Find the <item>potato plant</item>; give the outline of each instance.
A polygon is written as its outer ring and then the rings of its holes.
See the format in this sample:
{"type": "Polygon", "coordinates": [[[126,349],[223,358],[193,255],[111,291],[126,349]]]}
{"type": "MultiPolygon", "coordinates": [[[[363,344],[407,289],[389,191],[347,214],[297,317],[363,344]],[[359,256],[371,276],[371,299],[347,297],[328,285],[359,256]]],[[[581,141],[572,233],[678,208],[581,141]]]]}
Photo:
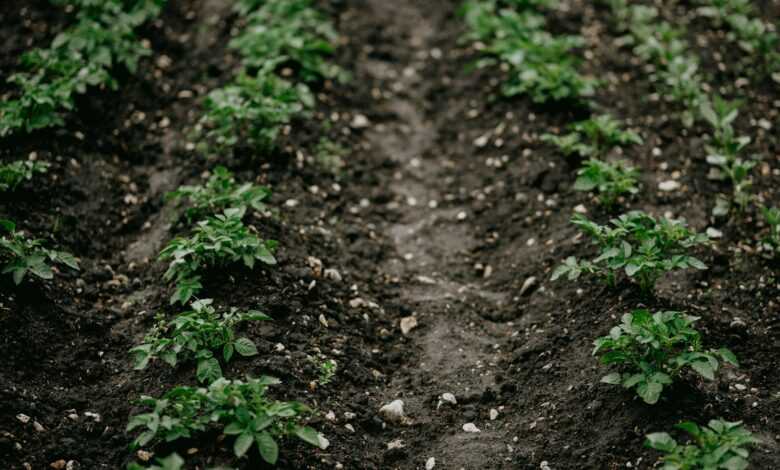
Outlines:
{"type": "Polygon", "coordinates": [[[21,89],[14,98],[0,101],[0,137],[22,131],[28,133],[38,129],[64,125],[64,111],[74,110],[76,95],[85,94],[90,87],[118,87],[111,70],[120,64],[131,72],[135,72],[139,59],[150,54],[133,32],[137,27],[159,14],[165,0],[145,0],[133,3],[132,8],[126,9],[122,0],[109,0],[98,2],[87,0],[78,0],[73,2],[57,1],[64,5],[73,5],[77,10],[76,23],[55,37],[49,48],[29,51],[20,58],[23,71],[12,74],[7,80],[21,89]]]}
{"type": "Polygon", "coordinates": [[[160,319],[156,326],[147,334],[142,344],[129,350],[134,359],[136,370],[145,369],[151,360],[159,358],[171,366],[176,366],[179,361],[193,359],[197,362],[197,379],[201,382],[212,382],[222,377],[222,371],[219,361],[215,356],[215,352],[220,352],[225,363],[229,362],[235,353],[245,357],[257,355],[257,349],[253,341],[245,337],[236,338],[235,327],[239,322],[270,320],[269,316],[257,311],[240,312],[234,308],[229,311],[218,314],[211,299],[202,299],[192,303],[192,310],[178,314],[171,320],[160,319]]]}
{"type": "Polygon", "coordinates": [[[566,100],[579,100],[593,94],[596,84],[595,80],[582,76],[577,69],[579,61],[571,51],[584,43],[579,36],[554,36],[545,30],[545,18],[535,10],[550,3],[546,1],[518,1],[470,0],[463,5],[462,12],[469,29],[466,40],[479,41],[487,46],[481,51],[488,56],[476,62],[477,67],[485,67],[500,63],[509,68],[509,76],[501,89],[505,96],[529,95],[536,103],[566,100]]]}
{"type": "Polygon", "coordinates": [[[132,463],[128,465],[127,470],[183,470],[185,461],[178,454],[174,453],[167,456],[167,457],[155,459],[155,463],[150,466],[146,467],[136,463],[132,463]]]}
{"type": "Polygon", "coordinates": [[[590,159],[584,163],[582,168],[578,172],[578,176],[575,182],[574,189],[578,191],[597,191],[599,204],[608,208],[614,207],[620,196],[638,194],[639,188],[638,178],[640,173],[634,168],[629,166],[623,161],[612,163],[594,159],[590,159]]]}
{"type": "Polygon", "coordinates": [[[13,191],[17,189],[19,185],[26,181],[30,181],[35,174],[42,174],[47,172],[50,166],[48,163],[44,162],[19,160],[8,164],[0,165],[0,191],[13,191]]]}
{"type": "Polygon", "coordinates": [[[230,171],[222,166],[217,166],[205,184],[195,186],[189,185],[181,186],[177,190],[167,194],[166,199],[179,201],[186,200],[189,204],[184,214],[188,222],[207,216],[216,214],[230,208],[246,210],[250,208],[259,211],[264,211],[268,208],[265,203],[271,192],[269,188],[248,183],[239,185],[230,171]]]}
{"type": "Polygon", "coordinates": [[[705,379],[713,380],[719,367],[719,361],[724,361],[738,367],[737,359],[732,352],[724,348],[717,350],[702,350],[700,333],[693,328],[693,323],[699,318],[678,312],[666,311],[652,313],[644,308],[623,315],[621,324],[612,328],[609,334],[596,340],[593,355],[599,355],[602,363],[611,366],[617,366],[621,371],[611,373],[602,378],[601,382],[622,386],[628,389],[635,389],[637,394],[648,404],[657,404],[665,386],[670,385],[687,369],[693,370],[705,379]]]}
{"type": "Polygon", "coordinates": [[[313,106],[314,99],[307,86],[301,85],[294,85],[280,78],[264,67],[253,77],[242,72],[230,85],[216,89],[209,93],[203,105],[204,111],[196,129],[195,138],[201,142],[200,149],[204,151],[210,150],[217,153],[233,148],[240,144],[261,152],[266,152],[274,148],[276,140],[281,128],[306,109],[313,106]]]}
{"type": "Polygon", "coordinates": [[[552,134],[545,134],[541,136],[541,140],[556,146],[566,157],[575,156],[586,158],[603,158],[614,148],[643,143],[641,136],[635,132],[628,130],[623,130],[621,123],[608,114],[604,114],[583,121],[577,122],[568,126],[569,132],[560,136],[552,134]]]}
{"type": "Polygon", "coordinates": [[[338,37],[329,19],[315,9],[312,0],[267,0],[262,2],[252,1],[239,2],[237,6],[238,11],[246,16],[247,26],[229,44],[242,55],[244,66],[249,68],[272,69],[280,65],[291,64],[305,83],[327,78],[345,78],[344,72],[337,66],[328,62],[327,58],[333,54],[338,37]]]}
{"type": "Polygon", "coordinates": [[[763,248],[776,256],[780,255],[780,208],[774,207],[762,207],[762,213],[766,222],[769,226],[769,233],[763,240],[763,248]]]}
{"type": "Polygon", "coordinates": [[[727,26],[730,30],[729,38],[737,43],[741,49],[751,56],[752,62],[761,64],[763,71],[773,75],[774,81],[780,81],[780,37],[775,31],[771,31],[761,19],[756,18],[757,13],[750,0],[696,0],[700,6],[697,11],[703,16],[711,18],[717,27],[727,26]]]}
{"type": "Polygon", "coordinates": [[[745,429],[741,422],[731,422],[720,419],[710,420],[707,426],[702,426],[690,421],[682,422],[674,427],[686,432],[691,437],[689,443],[680,444],[667,433],[663,432],[654,433],[647,435],[646,446],[664,453],[660,460],[662,470],[717,469],[732,470],[742,470],[748,468],[749,447],[760,442],[749,430],[745,429]]]}
{"type": "Polygon", "coordinates": [[[220,427],[224,435],[234,436],[233,451],[237,458],[244,455],[255,445],[262,459],[271,464],[275,464],[279,454],[279,440],[291,436],[317,447],[322,446],[319,434],[310,427],[299,424],[302,417],[312,411],[302,403],[274,401],[266,396],[267,387],[281,383],[278,379],[268,377],[250,378],[245,381],[218,379],[207,388],[177,387],[167,392],[159,399],[148,396],[141,397],[140,404],[151,411],[133,416],[126,427],[128,432],[138,429],[143,429],[133,442],[134,447],[145,446],[155,440],[170,442],[182,438],[188,438],[215,425],[220,427]]]}
{"type": "Polygon", "coordinates": [[[207,268],[227,265],[240,262],[250,269],[254,268],[256,261],[271,265],[277,263],[272,253],[278,243],[270,240],[263,240],[253,233],[242,221],[246,208],[231,208],[225,210],[222,214],[207,218],[198,223],[191,236],[174,238],[162,251],[158,259],[170,262],[163,279],[175,284],[176,288],[170,300],[171,304],[178,302],[184,304],[202,289],[199,272],[207,268]]]}
{"type": "Polygon", "coordinates": [[[75,270],[79,269],[77,259],[70,253],[48,249],[43,246],[41,240],[27,238],[22,232],[16,230],[16,224],[9,220],[0,219],[0,229],[8,233],[0,237],[0,263],[3,267],[3,274],[11,274],[15,285],[20,285],[28,273],[42,279],[53,279],[52,263],[61,264],[75,270]]]}
{"type": "Polygon", "coordinates": [[[690,231],[682,221],[663,218],[658,220],[641,211],[632,211],[611,220],[608,225],[600,225],[578,214],[573,217],[572,222],[593,239],[593,244],[599,248],[599,255],[592,260],[578,260],[574,257],[567,258],[564,263],[553,271],[552,281],[565,276],[570,280],[577,280],[582,273],[597,275],[611,285],[615,285],[618,275],[622,272],[629,278],[637,282],[644,293],[649,294],[653,292],[656,282],[665,273],[686,268],[706,269],[706,265],[695,257],[689,254],[691,248],[708,243],[708,236],[690,231]]]}

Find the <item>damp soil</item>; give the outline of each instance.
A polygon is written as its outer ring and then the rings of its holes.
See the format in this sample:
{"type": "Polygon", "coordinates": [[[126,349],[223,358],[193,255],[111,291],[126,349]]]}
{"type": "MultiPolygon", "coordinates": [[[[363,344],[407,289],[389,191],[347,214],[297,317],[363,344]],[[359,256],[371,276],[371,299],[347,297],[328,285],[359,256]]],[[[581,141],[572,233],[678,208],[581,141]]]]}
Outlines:
{"type": "MultiPolygon", "coordinates": [[[[277,215],[251,214],[246,221],[266,237],[279,240],[278,267],[207,272],[204,295],[220,306],[261,309],[274,319],[242,331],[257,343],[260,355],[233,361],[225,370],[226,377],[273,375],[284,382],[270,392],[277,398],[301,400],[318,410],[310,422],[331,441],[326,451],[286,441],[277,468],[419,469],[433,457],[437,469],[559,469],[651,468],[658,455],[642,446],[645,433],[669,429],[680,420],[740,419],[763,440],[751,457],[754,468],[780,468],[780,381],[776,373],[780,351],[780,266],[755,252],[756,241],[766,231],[753,211],[736,220],[714,220],[709,217],[715,194],[729,189],[708,179],[701,128],[684,129],[629,51],[619,47],[606,10],[574,0],[548,18],[554,32],[584,35],[585,72],[609,82],[594,98],[597,109],[619,116],[644,136],[645,144],[627,150],[625,157],[642,169],[644,190],[622,207],[685,218],[698,230],[715,226],[724,236],[698,255],[712,268],[667,276],[651,300],[641,298],[631,284],[608,288],[594,282],[550,283],[550,272],[564,257],[593,253],[568,222],[577,205],[601,222],[613,215],[597,209],[589,195],[572,191],[577,162],[567,161],[537,139],[590,113],[576,102],[542,107],[524,98],[498,99],[501,69],[468,70],[479,53],[460,40],[464,31],[456,0],[336,0],[319,4],[335,18],[342,39],[335,60],[353,75],[349,83],[323,83],[317,90],[317,111],[286,128],[276,152],[253,159],[247,149],[209,161],[186,146],[203,95],[229,80],[238,60],[226,46],[231,31],[241,23],[224,0],[170,0],[159,20],[141,29],[153,52],[135,76],[122,76],[118,91],[96,90],[83,97],[65,129],[0,141],[0,158],[6,162],[31,155],[53,163],[48,174],[12,193],[0,194],[0,217],[13,219],[24,230],[81,258],[81,271],[62,270],[50,281],[29,280],[17,287],[5,276],[0,281],[0,468],[44,469],[61,460],[83,469],[120,469],[135,458],[124,428],[140,394],[159,395],[176,384],[194,384],[194,367],[154,365],[143,372],[132,371],[127,351],[140,340],[158,312],[173,313],[156,253],[183,228],[173,223],[178,208],[164,202],[164,194],[182,184],[199,182],[216,163],[228,166],[242,180],[271,185],[277,215]],[[741,368],[725,370],[714,383],[687,377],[657,406],[649,407],[628,393],[598,382],[605,371],[590,354],[593,340],[609,331],[623,313],[639,306],[685,310],[697,316],[708,346],[730,348],[739,356],[741,368]],[[314,150],[323,136],[348,149],[342,169],[321,165],[314,150]],[[406,421],[384,421],[378,408],[395,399],[404,400],[406,421]],[[334,358],[340,368],[330,385],[317,385],[318,362],[334,358]],[[658,192],[658,182],[675,178],[682,184],[678,193],[658,192]],[[458,404],[441,403],[442,393],[453,393],[458,404]],[[369,126],[353,126],[357,115],[367,116],[369,126]],[[464,433],[465,423],[473,423],[481,432],[464,433]],[[402,333],[400,320],[417,326],[402,333]],[[323,276],[324,269],[335,269],[341,276],[323,276]]],[[[764,156],[756,171],[755,191],[766,203],[780,204],[780,141],[758,121],[777,122],[780,95],[766,80],[755,78],[735,88],[739,73],[727,72],[735,54],[724,33],[692,19],[687,1],[665,10],[671,21],[686,21],[712,87],[750,100],[736,126],[754,139],[750,151],[764,156]]],[[[0,13],[0,70],[5,76],[25,48],[45,44],[69,20],[46,2],[31,2],[0,13]]],[[[231,442],[213,433],[150,449],[160,456],[174,450],[187,456],[188,469],[230,464],[231,442]]],[[[256,456],[237,462],[238,468],[267,468],[256,456]]],[[[767,7],[763,12],[770,21],[778,13],[767,7]]]]}

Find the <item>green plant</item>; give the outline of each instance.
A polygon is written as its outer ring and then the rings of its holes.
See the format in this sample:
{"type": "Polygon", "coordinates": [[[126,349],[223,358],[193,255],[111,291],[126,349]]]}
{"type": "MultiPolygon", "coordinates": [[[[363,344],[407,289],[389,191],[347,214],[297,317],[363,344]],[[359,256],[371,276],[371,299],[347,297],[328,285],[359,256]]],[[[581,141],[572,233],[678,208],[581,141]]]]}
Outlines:
{"type": "Polygon", "coordinates": [[[740,152],[750,143],[751,139],[747,136],[737,136],[732,124],[738,116],[739,103],[726,101],[717,96],[712,100],[703,100],[700,107],[700,115],[711,126],[713,133],[710,143],[706,146],[708,154],[707,162],[715,167],[714,177],[721,180],[727,180],[731,182],[733,190],[731,200],[719,197],[712,213],[717,216],[728,215],[733,204],[743,213],[752,198],[749,191],[752,186],[750,172],[757,163],[753,160],[745,160],[739,157],[740,152]]]}
{"type": "Polygon", "coordinates": [[[19,185],[25,181],[30,181],[36,173],[41,174],[47,172],[50,166],[47,162],[28,161],[20,160],[4,165],[0,165],[0,191],[16,190],[19,185]]]}
{"type": "Polygon", "coordinates": [[[692,247],[708,243],[708,237],[704,234],[698,234],[690,231],[682,221],[663,218],[658,220],[641,211],[633,211],[611,220],[609,225],[600,225],[578,214],[573,217],[572,222],[593,239],[593,244],[599,247],[600,254],[591,261],[578,260],[574,257],[567,258],[563,264],[553,271],[552,281],[565,276],[570,280],[575,280],[583,273],[594,274],[606,280],[610,285],[614,285],[619,272],[623,271],[629,278],[635,280],[644,293],[651,293],[658,279],[666,272],[685,268],[706,269],[706,265],[687,253],[692,247]]]}
{"type": "Polygon", "coordinates": [[[53,279],[53,270],[49,263],[60,263],[75,270],[79,269],[78,262],[74,256],[66,252],[43,248],[41,240],[27,238],[22,232],[16,231],[16,225],[10,220],[0,219],[0,228],[9,233],[0,238],[0,262],[2,262],[4,274],[10,273],[16,285],[21,284],[28,272],[29,273],[42,279],[53,279]]]}
{"type": "Polygon", "coordinates": [[[701,6],[697,11],[703,16],[711,18],[718,27],[727,25],[730,29],[729,39],[736,42],[746,52],[751,55],[755,62],[760,62],[764,71],[771,74],[780,70],[780,53],[778,49],[780,45],[780,36],[775,32],[770,30],[767,26],[757,15],[755,9],[749,0],[697,0],[701,6]]]}
{"type": "Polygon", "coordinates": [[[293,85],[265,69],[259,71],[256,77],[251,77],[242,72],[230,85],[211,91],[204,102],[204,112],[196,129],[195,136],[200,142],[201,150],[213,149],[217,153],[241,144],[263,152],[273,148],[281,128],[306,109],[313,106],[315,100],[305,85],[293,85]]]}
{"type": "Polygon", "coordinates": [[[571,99],[576,100],[592,95],[597,81],[581,76],[577,70],[579,61],[570,51],[582,45],[582,39],[577,36],[554,36],[544,30],[545,18],[534,10],[547,5],[547,1],[522,1],[506,2],[502,5],[492,0],[469,0],[462,6],[461,13],[469,29],[465,39],[482,42],[485,46],[481,51],[487,56],[476,63],[477,67],[491,66],[500,63],[509,69],[509,75],[502,88],[503,94],[508,97],[524,94],[529,95],[534,102],[541,103],[571,99]]]}
{"type": "Polygon", "coordinates": [[[631,194],[636,194],[639,190],[638,182],[639,172],[622,161],[611,163],[595,159],[589,159],[578,172],[578,177],[573,188],[578,191],[597,191],[599,204],[609,207],[614,206],[620,196],[631,194]]]}
{"type": "Polygon", "coordinates": [[[665,385],[670,385],[685,369],[690,368],[706,379],[713,380],[719,367],[719,359],[738,367],[737,359],[729,349],[712,350],[706,351],[702,350],[700,334],[693,328],[693,323],[699,318],[678,312],[668,311],[653,313],[643,308],[623,315],[621,324],[611,329],[610,334],[596,340],[593,355],[599,355],[602,363],[608,365],[615,365],[621,368],[624,372],[613,372],[602,378],[602,382],[622,386],[627,389],[635,388],[638,395],[648,404],[655,404],[659,399],[665,385]]]}
{"type": "Polygon", "coordinates": [[[186,238],[180,237],[174,238],[162,251],[158,259],[171,262],[163,278],[167,281],[172,281],[177,285],[170,303],[180,302],[184,304],[195,294],[202,289],[198,273],[205,268],[219,266],[240,262],[250,269],[254,268],[256,261],[271,265],[277,263],[272,253],[278,243],[270,240],[264,241],[249,230],[242,221],[246,208],[230,208],[224,210],[223,214],[208,218],[198,223],[191,236],[186,238]]]}
{"type": "Polygon", "coordinates": [[[127,470],[182,470],[184,465],[184,461],[178,454],[174,453],[164,458],[155,459],[156,463],[149,467],[145,467],[136,463],[132,463],[128,465],[127,470]]]}
{"type": "Polygon", "coordinates": [[[338,177],[346,165],[344,158],[348,154],[349,150],[343,146],[323,136],[318,143],[314,151],[316,160],[325,170],[338,177]]]}
{"type": "Polygon", "coordinates": [[[36,49],[26,53],[21,58],[22,72],[12,74],[7,81],[21,88],[18,96],[12,99],[0,101],[0,137],[19,131],[31,132],[38,129],[64,125],[63,111],[71,111],[75,106],[75,95],[86,93],[89,87],[106,87],[116,88],[117,84],[111,74],[111,69],[120,64],[132,72],[136,70],[139,59],[150,54],[134,33],[134,29],[159,13],[164,0],[143,0],[134,2],[131,8],[125,10],[125,4],[120,0],[93,1],[89,0],[81,0],[73,2],[57,1],[65,5],[71,5],[77,8],[76,23],[56,36],[48,49],[36,49]]]}
{"type": "Polygon", "coordinates": [[[774,207],[762,207],[762,212],[766,221],[769,226],[769,232],[763,241],[763,245],[768,251],[772,252],[776,255],[780,254],[780,208],[774,207]]]}
{"type": "Polygon", "coordinates": [[[184,211],[188,222],[204,216],[211,215],[229,208],[241,208],[246,209],[251,208],[258,211],[266,211],[265,201],[270,195],[270,189],[263,186],[256,186],[249,182],[238,186],[232,173],[223,166],[217,166],[208,180],[204,185],[192,186],[188,185],[179,187],[176,191],[168,193],[166,198],[170,200],[188,200],[190,206],[184,211]]]}
{"type": "Polygon", "coordinates": [[[310,409],[301,403],[273,401],[266,397],[267,386],[281,383],[276,379],[265,376],[258,379],[236,380],[218,379],[207,388],[177,387],[169,391],[160,400],[144,395],[139,403],[153,411],[133,416],[127,426],[128,433],[140,427],[144,430],[134,441],[133,446],[144,446],[157,438],[168,442],[183,438],[191,437],[193,433],[204,431],[211,424],[220,424],[225,435],[236,436],[233,445],[234,454],[238,457],[244,456],[255,443],[262,458],[271,465],[277,462],[279,451],[277,440],[289,436],[294,436],[314,446],[322,447],[322,440],[314,429],[299,424],[301,416],[310,413],[310,409]]]}
{"type": "Polygon", "coordinates": [[[569,133],[559,136],[551,134],[545,134],[541,136],[542,141],[554,144],[566,156],[578,155],[587,158],[598,158],[603,157],[611,150],[616,147],[643,143],[641,136],[631,130],[623,130],[620,122],[609,115],[605,114],[569,125],[569,133]]]}
{"type": "Polygon", "coordinates": [[[664,454],[660,460],[663,470],[693,470],[697,469],[712,470],[742,470],[748,467],[749,452],[748,447],[761,441],[753,437],[752,433],[743,427],[741,422],[730,422],[720,419],[710,420],[707,426],[700,426],[692,422],[683,422],[675,426],[689,434],[693,440],[690,444],[682,445],[677,443],[669,434],[662,432],[647,435],[646,446],[660,451],[664,454]]]}
{"type": "Polygon", "coordinates": [[[319,364],[320,375],[319,376],[319,385],[326,385],[330,383],[335,376],[338,368],[337,364],[335,360],[330,359],[324,361],[319,364]]]}
{"type": "Polygon", "coordinates": [[[238,2],[237,9],[247,16],[247,27],[230,42],[230,46],[238,51],[243,57],[244,66],[252,68],[273,69],[282,64],[291,63],[296,67],[299,75],[303,81],[308,82],[319,80],[324,77],[342,79],[347,77],[338,66],[327,63],[326,58],[333,54],[338,37],[330,21],[315,9],[311,0],[266,0],[261,2],[255,1],[238,2]]]}
{"type": "Polygon", "coordinates": [[[211,382],[223,376],[219,361],[214,355],[216,351],[221,351],[223,360],[228,363],[235,353],[245,357],[257,355],[257,348],[250,339],[243,337],[236,338],[234,328],[238,322],[270,320],[269,316],[257,311],[240,312],[235,308],[218,315],[211,299],[202,299],[192,303],[192,310],[181,313],[171,320],[160,319],[145,338],[144,343],[129,350],[134,358],[134,366],[136,370],[145,369],[152,359],[159,358],[173,367],[181,360],[195,359],[197,363],[197,380],[211,382]]]}

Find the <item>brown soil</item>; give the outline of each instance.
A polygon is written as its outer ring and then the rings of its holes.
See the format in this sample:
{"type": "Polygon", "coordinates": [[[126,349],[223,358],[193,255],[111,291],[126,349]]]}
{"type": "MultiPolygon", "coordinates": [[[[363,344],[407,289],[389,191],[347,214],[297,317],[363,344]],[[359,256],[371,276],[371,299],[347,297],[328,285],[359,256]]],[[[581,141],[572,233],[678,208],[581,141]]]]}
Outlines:
{"type": "MultiPolygon", "coordinates": [[[[588,39],[585,72],[611,82],[600,89],[595,103],[639,129],[646,144],[628,149],[625,156],[643,171],[644,190],[622,207],[685,217],[698,231],[712,225],[724,232],[711,249],[698,253],[711,269],[666,276],[653,300],[642,299],[631,284],[608,288],[594,282],[551,283],[550,271],[567,256],[593,253],[568,222],[576,206],[583,203],[600,222],[609,219],[586,195],[571,190],[576,168],[537,138],[589,114],[576,105],[538,106],[525,99],[495,100],[502,74],[498,69],[466,70],[478,54],[460,41],[463,31],[457,0],[337,0],[321,3],[335,17],[343,39],[336,61],[354,75],[348,84],[325,83],[318,92],[318,108],[312,119],[296,121],[276,152],[261,159],[220,159],[243,180],[271,185],[279,218],[254,216],[247,220],[265,236],[280,241],[278,267],[208,273],[205,294],[219,305],[261,309],[275,319],[244,331],[258,344],[260,356],[233,361],[224,373],[229,377],[266,374],[283,379],[274,396],[304,401],[319,410],[311,424],[325,434],[332,444],[325,452],[287,441],[277,468],[419,469],[433,456],[437,469],[538,469],[545,460],[554,469],[651,468],[658,454],[642,447],[645,433],[670,429],[678,420],[740,419],[763,440],[751,457],[754,469],[780,468],[780,381],[777,373],[780,350],[780,265],[756,255],[754,246],[765,230],[755,212],[727,222],[709,219],[715,194],[729,188],[707,179],[701,128],[683,129],[674,116],[675,106],[650,96],[657,90],[629,51],[615,47],[607,11],[577,0],[549,18],[556,32],[578,32],[588,39]],[[625,311],[642,306],[685,310],[698,316],[707,346],[732,348],[742,367],[724,371],[714,383],[687,377],[656,406],[647,406],[629,393],[598,382],[605,371],[590,354],[593,339],[606,333],[625,311]],[[350,149],[344,171],[333,175],[315,161],[314,148],[324,135],[350,149]],[[408,423],[384,423],[377,409],[395,399],[404,400],[408,423]],[[330,385],[311,387],[318,375],[317,361],[335,358],[340,370],[330,385]],[[311,256],[342,275],[340,282],[317,275],[311,256]],[[655,189],[677,171],[682,188],[666,194],[655,189]],[[419,325],[404,336],[399,328],[403,317],[414,317],[419,325]],[[357,113],[369,117],[367,130],[349,126],[357,113]],[[458,405],[438,404],[445,391],[456,395],[458,405]],[[474,423],[482,432],[464,433],[463,424],[474,423]],[[482,135],[489,139],[483,148],[473,144],[482,135]]],[[[155,365],[142,372],[132,371],[127,351],[142,338],[157,312],[173,313],[156,253],[180,228],[171,223],[176,210],[161,197],[181,184],[195,182],[215,164],[186,149],[188,130],[197,116],[200,97],[228,80],[237,62],[225,45],[236,19],[224,0],[171,0],[160,19],[142,30],[155,52],[136,76],[123,76],[119,92],[95,91],[84,97],[65,129],[0,141],[0,158],[7,162],[34,153],[53,164],[49,173],[13,193],[0,193],[0,216],[82,259],[81,272],[62,271],[50,282],[31,280],[16,288],[8,276],[0,277],[0,416],[0,468],[44,469],[57,460],[74,460],[81,469],[120,469],[134,458],[124,429],[139,394],[158,395],[176,384],[194,384],[194,367],[155,365]],[[16,418],[21,413],[33,418],[26,425],[16,418]]],[[[758,120],[778,121],[778,88],[755,79],[739,90],[733,84],[740,74],[718,71],[718,55],[728,67],[735,51],[724,35],[698,20],[690,22],[691,40],[697,44],[709,82],[729,96],[747,96],[737,128],[755,139],[750,151],[763,155],[754,189],[765,202],[780,205],[780,141],[775,130],[761,130],[758,120]]],[[[0,71],[5,75],[30,44],[45,44],[67,20],[46,2],[26,2],[0,14],[0,71]]],[[[231,463],[229,443],[212,434],[152,450],[161,456],[174,449],[188,456],[188,469],[231,463]]],[[[665,11],[671,21],[687,21],[692,8],[687,1],[665,11]]],[[[256,456],[240,461],[239,468],[266,468],[256,456]]]]}

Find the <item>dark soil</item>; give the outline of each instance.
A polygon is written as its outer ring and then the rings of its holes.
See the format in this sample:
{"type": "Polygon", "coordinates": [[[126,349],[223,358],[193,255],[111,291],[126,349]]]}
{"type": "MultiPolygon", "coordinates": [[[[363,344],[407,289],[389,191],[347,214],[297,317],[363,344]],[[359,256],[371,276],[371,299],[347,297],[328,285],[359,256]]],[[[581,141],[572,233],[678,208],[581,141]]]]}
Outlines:
{"type": "MultiPolygon", "coordinates": [[[[354,76],[348,84],[323,83],[314,116],[294,122],[273,154],[207,160],[186,146],[202,95],[228,81],[238,61],[226,47],[231,29],[240,23],[224,0],[170,0],[159,20],[141,30],[154,52],[135,76],[122,76],[119,91],[95,90],[83,97],[65,129],[0,141],[0,159],[9,161],[34,155],[53,164],[48,174],[12,193],[0,193],[0,218],[14,219],[23,230],[81,258],[81,271],[61,270],[52,281],[28,280],[17,288],[6,275],[0,281],[0,468],[45,469],[61,459],[83,469],[120,469],[135,458],[124,428],[140,394],[158,395],[178,384],[195,385],[193,364],[172,368],[158,363],[140,373],[132,370],[127,351],[140,340],[158,312],[174,313],[156,254],[181,228],[172,223],[177,211],[162,195],[182,184],[198,182],[216,163],[228,166],[242,180],[271,185],[278,216],[251,215],[247,220],[266,237],[279,240],[279,266],[209,272],[204,294],[218,305],[260,309],[275,319],[244,330],[259,346],[259,356],[231,361],[225,376],[272,375],[284,382],[271,391],[276,398],[301,400],[318,410],[310,423],[331,441],[327,451],[285,441],[278,468],[417,469],[434,457],[437,469],[539,469],[545,460],[552,469],[651,468],[658,454],[643,447],[645,433],[671,429],[679,420],[740,419],[763,440],[750,457],[754,469],[780,468],[780,321],[780,266],[756,253],[756,242],[766,231],[755,211],[728,221],[709,218],[716,194],[730,188],[707,178],[702,127],[681,128],[674,104],[665,102],[629,50],[617,48],[607,11],[577,0],[549,17],[554,32],[581,33],[587,40],[584,71],[607,82],[595,98],[598,110],[610,112],[641,132],[646,144],[627,149],[625,157],[642,170],[644,190],[621,207],[683,217],[698,231],[714,226],[724,234],[699,255],[711,269],[670,275],[661,282],[653,300],[643,299],[630,283],[608,288],[591,281],[550,283],[550,271],[567,256],[593,253],[568,220],[580,204],[599,222],[610,218],[585,194],[572,191],[576,166],[537,139],[589,114],[579,105],[535,106],[529,99],[498,100],[500,69],[466,70],[479,54],[460,40],[463,30],[456,0],[335,0],[321,4],[336,20],[343,39],[335,60],[354,76]],[[725,369],[714,383],[687,377],[656,406],[647,406],[629,393],[598,382],[606,370],[590,355],[593,339],[606,333],[626,311],[642,306],[683,310],[696,315],[707,346],[731,348],[742,367],[725,369]],[[334,173],[317,162],[314,149],[325,135],[350,150],[344,170],[334,173]],[[403,399],[408,422],[384,422],[377,410],[394,399],[403,399]],[[330,385],[317,386],[318,362],[335,358],[340,368],[330,385]],[[673,178],[683,183],[678,192],[658,192],[658,183],[673,178]],[[413,316],[418,326],[403,335],[399,321],[413,316]],[[445,391],[456,395],[458,405],[438,404],[445,391]],[[358,114],[368,117],[368,129],[349,125],[358,114]],[[343,279],[322,276],[322,269],[336,269],[343,279]],[[464,433],[463,424],[474,423],[481,433],[464,433]]],[[[759,120],[776,124],[780,99],[776,86],[761,78],[734,85],[743,76],[730,68],[741,55],[723,34],[691,16],[692,2],[669,2],[668,20],[687,24],[709,82],[730,97],[745,97],[738,131],[754,138],[749,150],[764,157],[756,170],[755,191],[766,204],[780,204],[780,145],[775,128],[762,129],[759,120]]],[[[45,45],[69,20],[48,3],[35,1],[0,12],[0,74],[13,72],[18,55],[34,45],[45,45]]],[[[158,456],[177,449],[194,469],[231,463],[231,442],[213,434],[153,449],[158,456]]],[[[239,468],[266,468],[256,456],[240,461],[239,468]]],[[[767,21],[777,17],[776,9],[765,8],[767,21]]]]}

